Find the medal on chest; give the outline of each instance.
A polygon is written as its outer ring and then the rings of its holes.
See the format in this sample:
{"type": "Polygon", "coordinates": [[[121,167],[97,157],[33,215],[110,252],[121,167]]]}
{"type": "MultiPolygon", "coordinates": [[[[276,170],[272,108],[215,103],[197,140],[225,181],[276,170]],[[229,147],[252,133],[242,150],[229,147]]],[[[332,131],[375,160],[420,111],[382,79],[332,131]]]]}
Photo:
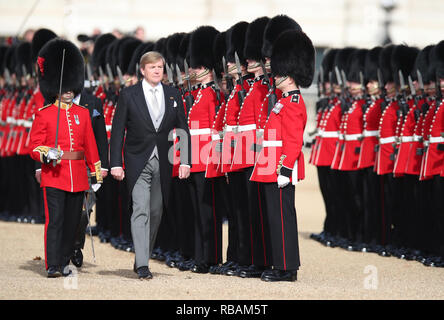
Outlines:
{"type": "Polygon", "coordinates": [[[74,115],[74,119],[76,124],[79,125],[80,125],[80,123],[78,115],[74,115]]]}

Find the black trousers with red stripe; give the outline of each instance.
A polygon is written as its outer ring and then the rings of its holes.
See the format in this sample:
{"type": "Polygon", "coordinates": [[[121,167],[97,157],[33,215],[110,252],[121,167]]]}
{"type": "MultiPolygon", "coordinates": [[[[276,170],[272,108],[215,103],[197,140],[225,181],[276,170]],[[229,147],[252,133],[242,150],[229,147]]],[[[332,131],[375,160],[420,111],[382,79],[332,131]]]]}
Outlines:
{"type": "Polygon", "coordinates": [[[295,186],[290,184],[283,188],[279,188],[277,183],[263,183],[266,199],[267,213],[269,224],[272,246],[273,265],[275,269],[286,270],[299,270],[300,262],[298,239],[297,220],[295,206],[295,186]]]}
{"type": "Polygon", "coordinates": [[[271,265],[271,239],[270,239],[268,223],[266,212],[265,198],[262,184],[260,183],[249,180],[253,171],[254,167],[249,167],[244,170],[245,175],[247,196],[248,201],[249,229],[248,237],[249,237],[251,260],[250,264],[257,266],[266,266],[271,265]]]}
{"type": "Polygon", "coordinates": [[[83,202],[84,192],[68,192],[56,188],[44,187],[43,190],[46,222],[45,225],[45,257],[46,269],[50,266],[63,266],[68,264],[73,251],[74,242],[81,215],[83,202]]]}
{"type": "Polygon", "coordinates": [[[214,180],[205,178],[205,172],[196,172],[190,174],[190,198],[194,213],[195,231],[195,250],[194,259],[197,264],[201,264],[214,265],[220,263],[222,259],[222,227],[220,219],[217,219],[215,199],[214,180]]]}

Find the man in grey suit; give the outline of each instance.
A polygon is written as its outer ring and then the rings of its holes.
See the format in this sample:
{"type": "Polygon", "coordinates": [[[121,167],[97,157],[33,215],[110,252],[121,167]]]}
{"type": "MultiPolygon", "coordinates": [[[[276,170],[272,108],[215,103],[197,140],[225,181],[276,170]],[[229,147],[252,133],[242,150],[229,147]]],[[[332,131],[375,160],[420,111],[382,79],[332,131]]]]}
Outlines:
{"type": "Polygon", "coordinates": [[[132,199],[131,231],[136,255],[134,269],[142,280],[152,278],[148,262],[151,254],[164,207],[167,206],[172,176],[172,161],[168,157],[173,143],[172,138],[172,130],[176,128],[177,136],[180,137],[181,163],[179,170],[179,178],[183,179],[188,178],[190,171],[191,158],[189,130],[186,121],[183,103],[179,90],[161,83],[163,75],[165,61],[160,53],[152,51],[143,55],[140,61],[140,68],[144,79],[135,85],[123,89],[120,94],[112,127],[110,143],[110,164],[112,177],[120,181],[126,177],[128,189],[132,199]],[[124,165],[122,157],[122,147],[124,151],[124,165]]]}

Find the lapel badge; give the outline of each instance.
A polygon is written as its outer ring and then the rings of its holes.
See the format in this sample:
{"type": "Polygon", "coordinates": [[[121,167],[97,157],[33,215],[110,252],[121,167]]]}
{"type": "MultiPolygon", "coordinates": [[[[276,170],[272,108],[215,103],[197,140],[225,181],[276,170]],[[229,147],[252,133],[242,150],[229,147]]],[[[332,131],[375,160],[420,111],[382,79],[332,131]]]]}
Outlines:
{"type": "Polygon", "coordinates": [[[78,126],[80,123],[78,115],[74,115],[75,122],[78,126]]]}
{"type": "Polygon", "coordinates": [[[283,106],[284,105],[279,102],[277,102],[272,110],[275,114],[279,114],[283,106]]]}

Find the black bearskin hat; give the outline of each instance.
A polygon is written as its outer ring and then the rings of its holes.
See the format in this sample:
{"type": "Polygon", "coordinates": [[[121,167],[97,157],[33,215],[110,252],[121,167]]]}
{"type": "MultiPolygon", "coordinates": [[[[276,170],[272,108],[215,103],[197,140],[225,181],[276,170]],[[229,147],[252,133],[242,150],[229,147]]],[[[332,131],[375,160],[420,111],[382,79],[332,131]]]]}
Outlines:
{"type": "Polygon", "coordinates": [[[38,78],[41,92],[47,102],[53,103],[59,93],[61,70],[62,64],[63,50],[65,50],[62,84],[62,93],[69,91],[73,91],[75,96],[80,94],[84,85],[85,69],[83,57],[78,47],[71,42],[60,38],[55,38],[47,43],[40,51],[37,59],[38,71],[38,78]]]}
{"type": "Polygon", "coordinates": [[[17,76],[20,77],[25,76],[32,73],[31,51],[31,43],[29,42],[23,42],[17,45],[15,52],[15,58],[17,63],[16,65],[16,69],[15,71],[17,76]],[[23,69],[23,65],[25,68],[25,75],[23,69]]]}
{"type": "Polygon", "coordinates": [[[249,25],[246,21],[242,21],[237,23],[227,30],[226,40],[227,50],[226,59],[227,57],[227,62],[235,63],[235,52],[237,52],[241,65],[246,65],[246,60],[244,56],[245,37],[247,29],[249,25]]]}
{"type": "Polygon", "coordinates": [[[106,33],[101,35],[96,39],[96,40],[94,44],[94,49],[92,55],[92,63],[93,69],[97,69],[101,67],[103,72],[106,72],[106,63],[107,59],[106,55],[108,46],[117,38],[112,34],[110,33],[106,33]]]}
{"type": "MultiPolygon", "coordinates": [[[[337,52],[335,56],[334,63],[332,71],[332,79],[333,83],[338,84],[339,84],[339,82],[337,78],[336,67],[338,68],[339,72],[343,73],[342,72],[342,71],[346,74],[347,74],[348,66],[348,61],[349,57],[358,49],[351,47],[345,47],[347,48],[339,49],[337,52]]],[[[342,78],[341,76],[341,80],[342,82],[342,78]]]]}
{"type": "Polygon", "coordinates": [[[5,45],[0,45],[0,76],[3,75],[4,71],[4,62],[7,50],[8,50],[8,47],[5,45]]]}
{"type": "Polygon", "coordinates": [[[264,35],[262,47],[262,57],[271,57],[273,43],[283,31],[289,30],[293,30],[302,31],[302,29],[296,21],[289,17],[285,15],[278,15],[269,20],[266,26],[264,31],[264,35]]]}
{"type": "Polygon", "coordinates": [[[338,50],[339,49],[330,49],[328,50],[327,50],[323,57],[321,65],[323,70],[323,79],[320,79],[324,82],[328,82],[330,81],[329,77],[329,73],[334,73],[334,62],[335,56],[338,50]]]}
{"type": "Polygon", "coordinates": [[[189,47],[190,33],[186,33],[183,37],[180,43],[177,57],[176,58],[176,62],[182,72],[184,72],[184,60],[186,60],[189,67],[190,64],[189,47]]]}
{"type": "Polygon", "coordinates": [[[195,30],[191,33],[190,42],[190,65],[192,68],[203,67],[212,70],[215,64],[215,60],[213,54],[213,43],[216,36],[219,32],[214,27],[210,26],[201,26],[195,30]]]}
{"type": "Polygon", "coordinates": [[[139,63],[142,56],[147,52],[151,51],[154,45],[154,42],[146,42],[138,45],[138,46],[135,50],[131,58],[131,59],[130,63],[128,67],[127,74],[132,75],[130,76],[137,75],[138,75],[140,71],[139,70],[140,66],[136,69],[139,63]]]}
{"type": "Polygon", "coordinates": [[[136,38],[130,37],[129,38],[122,42],[119,48],[118,57],[118,63],[120,68],[122,72],[122,74],[128,74],[128,68],[132,57],[134,52],[139,45],[142,44],[142,41],[136,38]]]}
{"type": "Polygon", "coordinates": [[[384,84],[386,84],[394,81],[391,63],[391,56],[393,51],[395,47],[395,45],[388,45],[388,46],[382,48],[379,58],[379,67],[381,71],[383,79],[382,80],[384,84]]]}
{"type": "Polygon", "coordinates": [[[271,58],[271,68],[274,75],[291,77],[296,83],[299,86],[306,88],[310,86],[313,80],[315,67],[315,50],[311,40],[303,31],[288,30],[283,32],[274,43],[271,58]]]}
{"type": "Polygon", "coordinates": [[[382,49],[382,47],[378,46],[369,50],[366,55],[365,60],[364,76],[367,81],[378,81],[378,71],[377,71],[379,67],[379,57],[381,53],[382,49]]]}
{"type": "Polygon", "coordinates": [[[262,49],[264,31],[266,26],[270,19],[267,17],[260,17],[250,23],[247,29],[245,39],[244,55],[245,59],[249,59],[257,61],[263,60],[262,49]]]}
{"type": "Polygon", "coordinates": [[[38,54],[41,48],[49,41],[57,37],[57,34],[50,30],[45,28],[44,28],[37,30],[34,34],[31,44],[31,48],[32,62],[35,63],[37,59],[38,54]]]}
{"type": "Polygon", "coordinates": [[[366,84],[366,80],[364,72],[365,66],[365,61],[366,55],[368,51],[367,49],[356,49],[350,56],[348,60],[348,68],[346,73],[347,81],[356,83],[360,83],[361,80],[360,75],[361,73],[363,77],[363,84],[365,85],[366,84]]]}
{"type": "Polygon", "coordinates": [[[425,47],[418,53],[418,54],[416,58],[414,67],[411,73],[412,79],[417,80],[418,75],[417,70],[420,72],[424,83],[425,84],[429,83],[431,78],[428,71],[429,65],[429,56],[430,52],[434,47],[434,45],[429,45],[425,47]]]}
{"type": "Polygon", "coordinates": [[[441,41],[435,46],[434,51],[435,49],[436,67],[435,71],[436,73],[436,77],[438,77],[440,79],[444,79],[444,40],[442,41],[441,41]]]}
{"type": "Polygon", "coordinates": [[[407,78],[410,74],[414,66],[417,55],[419,51],[417,48],[404,45],[397,45],[393,50],[391,58],[391,64],[393,76],[394,80],[397,85],[400,85],[399,72],[400,71],[402,72],[404,79],[404,83],[408,84],[407,78]]]}
{"type": "Polygon", "coordinates": [[[213,42],[213,54],[215,62],[214,67],[215,73],[219,76],[221,75],[223,71],[222,58],[225,57],[226,53],[226,31],[225,31],[216,35],[216,36],[213,42]]]}
{"type": "Polygon", "coordinates": [[[165,58],[167,63],[172,66],[175,71],[175,66],[177,62],[177,58],[179,54],[180,45],[185,35],[185,33],[180,32],[172,34],[170,37],[168,37],[166,45],[167,56],[165,58]]]}

